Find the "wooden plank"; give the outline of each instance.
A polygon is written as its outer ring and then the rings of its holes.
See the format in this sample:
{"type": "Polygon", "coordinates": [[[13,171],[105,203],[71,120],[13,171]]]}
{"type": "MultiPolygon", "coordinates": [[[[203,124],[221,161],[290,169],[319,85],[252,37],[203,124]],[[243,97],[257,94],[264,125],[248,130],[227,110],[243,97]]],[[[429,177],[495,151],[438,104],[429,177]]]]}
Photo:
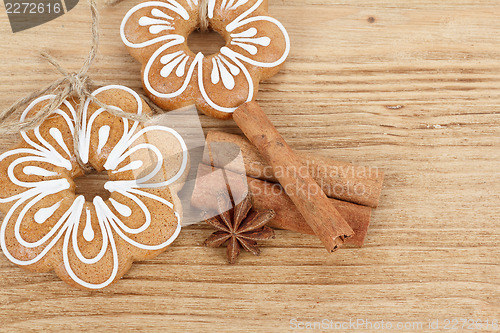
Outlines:
{"type": "MultiPolygon", "coordinates": [[[[290,58],[280,73],[260,86],[259,102],[283,136],[294,149],[321,152],[337,159],[383,167],[387,175],[379,209],[375,210],[366,243],[363,249],[345,249],[329,256],[316,238],[278,230],[276,240],[263,242],[261,258],[243,253],[237,265],[227,266],[223,249],[208,249],[200,246],[211,231],[207,226],[188,226],[168,251],[153,260],[136,263],[122,281],[101,292],[86,292],[70,289],[52,273],[36,274],[23,271],[0,256],[0,320],[4,330],[52,329],[78,330],[90,328],[111,330],[138,329],[157,331],[289,331],[291,319],[307,321],[363,319],[374,321],[426,322],[431,319],[453,319],[500,320],[500,175],[500,26],[498,1],[453,0],[441,2],[427,0],[389,1],[270,0],[270,11],[290,32],[292,47],[290,58]]],[[[12,34],[3,7],[0,11],[1,60],[0,107],[5,107],[17,99],[59,77],[48,64],[38,57],[41,50],[49,50],[69,71],[77,71],[88,51],[90,34],[88,4],[82,0],[77,7],[62,17],[34,29],[12,34]]],[[[118,30],[122,16],[138,1],[126,0],[111,9],[101,4],[101,48],[90,74],[97,81],[123,84],[140,91],[140,65],[130,57],[120,40],[118,30]]],[[[201,116],[204,128],[240,133],[234,123],[201,116]]],[[[17,141],[16,136],[0,137],[0,150],[4,150],[17,141]]],[[[197,47],[204,48],[215,39],[208,38],[197,47]]],[[[427,331],[426,326],[411,331],[427,331]]]]}

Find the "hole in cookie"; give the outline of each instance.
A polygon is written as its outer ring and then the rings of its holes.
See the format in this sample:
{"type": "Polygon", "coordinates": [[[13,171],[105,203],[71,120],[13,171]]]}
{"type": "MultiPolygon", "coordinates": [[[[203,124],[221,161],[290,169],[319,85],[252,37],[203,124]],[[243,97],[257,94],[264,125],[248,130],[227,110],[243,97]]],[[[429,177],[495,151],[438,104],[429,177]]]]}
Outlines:
{"type": "Polygon", "coordinates": [[[192,52],[196,54],[200,52],[207,56],[218,53],[222,47],[226,45],[226,41],[222,35],[215,31],[211,30],[204,32],[198,31],[200,30],[195,30],[189,35],[188,40],[188,46],[192,52]]]}
{"type": "Polygon", "coordinates": [[[98,173],[92,173],[73,179],[76,186],[75,191],[76,195],[83,195],[87,201],[92,202],[95,196],[100,196],[103,200],[107,200],[110,196],[110,192],[105,189],[104,185],[109,179],[107,172],[102,172],[98,173]]]}

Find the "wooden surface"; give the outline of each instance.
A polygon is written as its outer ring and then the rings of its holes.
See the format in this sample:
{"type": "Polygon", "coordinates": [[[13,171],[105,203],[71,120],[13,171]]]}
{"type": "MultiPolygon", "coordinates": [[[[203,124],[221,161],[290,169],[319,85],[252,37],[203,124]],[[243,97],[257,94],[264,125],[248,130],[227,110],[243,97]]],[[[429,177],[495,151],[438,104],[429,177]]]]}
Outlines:
{"type": "MultiPolygon", "coordinates": [[[[52,273],[37,274],[24,271],[0,255],[0,330],[35,329],[136,329],[186,331],[288,331],[291,321],[345,321],[424,322],[424,330],[417,327],[405,331],[427,331],[429,319],[438,319],[441,330],[446,319],[500,320],[500,15],[498,0],[410,1],[384,1],[270,0],[270,12],[288,28],[293,45],[289,60],[279,75],[261,85],[259,100],[271,120],[294,149],[322,152],[339,159],[383,167],[387,177],[380,206],[375,212],[364,249],[344,249],[330,256],[316,238],[278,230],[276,240],[265,242],[260,259],[244,252],[237,265],[227,266],[223,249],[209,249],[199,246],[211,231],[205,226],[187,227],[169,250],[153,260],[135,263],[123,280],[101,292],[86,292],[70,289],[52,273]]],[[[11,102],[59,77],[49,65],[36,57],[43,48],[51,51],[69,71],[78,69],[88,49],[90,19],[87,2],[83,1],[68,14],[40,27],[12,35],[3,7],[0,11],[0,76],[0,107],[7,107],[11,102]]],[[[127,0],[113,8],[102,8],[102,45],[91,75],[97,80],[140,88],[139,67],[121,43],[118,30],[122,16],[137,2],[127,0]]],[[[204,128],[237,132],[236,124],[202,117],[204,128]]],[[[18,139],[14,136],[0,138],[0,148],[5,149],[18,139]]]]}

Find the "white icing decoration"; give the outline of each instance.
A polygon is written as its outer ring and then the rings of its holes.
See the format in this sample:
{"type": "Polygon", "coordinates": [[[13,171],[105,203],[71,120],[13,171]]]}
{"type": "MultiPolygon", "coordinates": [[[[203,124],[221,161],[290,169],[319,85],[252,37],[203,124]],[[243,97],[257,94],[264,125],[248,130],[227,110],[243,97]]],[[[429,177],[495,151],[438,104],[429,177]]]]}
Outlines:
{"type": "MultiPolygon", "coordinates": [[[[91,134],[91,130],[94,122],[97,117],[102,113],[107,111],[103,108],[99,109],[91,115],[87,122],[82,120],[87,119],[87,110],[90,103],[90,99],[87,99],[84,105],[84,110],[83,108],[82,116],[81,129],[79,129],[79,147],[78,151],[81,159],[84,163],[88,163],[89,159],[89,154],[91,134]]],[[[111,109],[120,110],[118,107],[112,106],[107,106],[111,109]]]]}
{"type": "Polygon", "coordinates": [[[224,9],[227,10],[232,6],[235,0],[228,0],[226,5],[224,9]]]}
{"type": "Polygon", "coordinates": [[[245,38],[254,37],[257,33],[257,29],[253,27],[245,31],[240,33],[235,33],[231,34],[231,37],[234,38],[240,38],[247,37],[245,38]]]}
{"type": "MultiPolygon", "coordinates": [[[[32,131],[40,143],[33,142],[23,130],[21,135],[29,147],[10,150],[0,155],[0,161],[10,156],[17,156],[7,167],[7,177],[13,184],[26,189],[22,192],[5,198],[0,197],[0,203],[13,202],[1,225],[0,232],[0,245],[7,258],[18,265],[31,265],[42,259],[63,238],[63,262],[67,273],[75,282],[89,289],[98,289],[106,286],[116,279],[119,264],[118,253],[114,239],[117,235],[133,246],[146,250],[156,250],[164,248],[174,241],[181,229],[179,214],[174,209],[173,204],[163,198],[141,190],[147,188],[157,188],[167,186],[178,180],[184,173],[187,167],[187,147],[181,136],[171,128],[157,125],[139,128],[139,122],[123,119],[123,134],[108,156],[105,165],[106,170],[114,172],[120,163],[130,158],[130,163],[121,169],[137,169],[143,165],[143,161],[133,160],[133,153],[144,148],[155,157],[156,163],[152,171],[138,179],[110,181],[106,182],[105,188],[132,200],[139,208],[145,219],[144,223],[136,228],[131,228],[112,212],[109,205],[111,205],[124,217],[130,216],[132,212],[131,208],[112,199],[106,202],[98,195],[87,206],[92,205],[95,210],[102,239],[101,251],[93,258],[86,258],[80,251],[77,236],[86,200],[82,195],[75,198],[65,195],[64,199],[49,207],[40,208],[34,215],[35,222],[41,224],[47,221],[61,207],[63,200],[74,200],[45,235],[33,242],[26,241],[21,235],[21,225],[28,211],[45,198],[57,195],[71,188],[70,183],[61,174],[38,167],[37,163],[45,163],[72,171],[71,159],[75,156],[62,157],[41,135],[38,127],[32,131]],[[159,202],[172,210],[177,220],[177,228],[171,237],[156,245],[143,244],[130,238],[127,234],[140,234],[151,226],[151,214],[147,206],[142,202],[141,197],[146,197],[159,202]],[[180,168],[172,178],[158,182],[150,182],[158,174],[163,175],[162,170],[164,159],[161,151],[152,143],[134,143],[151,131],[162,131],[171,134],[178,142],[182,151],[182,160],[180,168]],[[102,260],[111,247],[113,269],[106,281],[94,284],[84,280],[73,271],[69,254],[70,246],[79,261],[87,265],[92,265],[102,260]],[[21,260],[9,252],[6,241],[7,226],[14,223],[14,240],[24,247],[26,253],[33,253],[32,257],[21,260]],[[22,181],[16,177],[14,170],[19,164],[32,163],[22,168],[26,175],[55,176],[60,178],[38,181],[22,181]],[[17,218],[12,217],[18,212],[17,218]]],[[[69,109],[69,114],[61,110],[55,112],[62,116],[72,132],[77,131],[80,141],[79,147],[82,160],[88,160],[90,152],[90,137],[95,119],[106,110],[100,108],[87,118],[89,98],[84,103],[80,128],[74,128],[76,114],[70,103],[64,100],[63,104],[69,109]]],[[[90,208],[86,208],[83,232],[83,238],[88,242],[96,241],[90,208]]],[[[100,88],[92,93],[93,97],[108,89],[119,89],[131,94],[137,102],[137,113],[142,114],[142,102],[138,94],[124,86],[113,85],[100,88]]],[[[99,130],[99,138],[98,149],[102,149],[109,137],[109,125],[104,125],[99,130]]],[[[69,153],[59,129],[51,128],[49,133],[66,153],[69,153]]],[[[55,97],[51,95],[41,97],[32,102],[21,116],[22,121],[30,110],[39,103],[55,97]]]]}
{"type": "Polygon", "coordinates": [[[241,6],[242,5],[247,3],[249,1],[247,0],[240,0],[236,2],[237,3],[231,6],[228,5],[229,9],[228,7],[229,10],[234,10],[241,6]]]}
{"type": "MultiPolygon", "coordinates": [[[[181,16],[185,20],[189,20],[189,14],[187,10],[175,0],[166,0],[166,2],[158,1],[154,1],[144,2],[137,5],[129,10],[122,21],[120,28],[120,34],[123,41],[127,46],[134,48],[142,48],[159,42],[174,39],[174,40],[178,37],[175,35],[166,35],[160,36],[144,42],[139,43],[135,43],[131,42],[126,38],[125,33],[125,26],[128,21],[133,14],[137,11],[143,8],[148,7],[162,7],[172,11],[177,14],[181,16]]],[[[139,21],[143,18],[141,17],[139,21]]]]}
{"type": "Polygon", "coordinates": [[[226,89],[230,90],[234,89],[235,85],[235,82],[233,77],[231,74],[222,63],[220,59],[218,57],[217,59],[218,65],[223,83],[226,88],[226,89]]]}
{"type": "MultiPolygon", "coordinates": [[[[202,81],[204,76],[202,66],[204,55],[199,53],[193,58],[184,51],[178,51],[165,54],[169,49],[184,43],[186,38],[173,32],[139,43],[132,43],[125,37],[124,28],[132,15],[138,10],[148,7],[166,7],[178,14],[185,20],[190,19],[187,9],[182,7],[179,3],[173,0],[167,0],[168,4],[156,1],[150,1],[139,4],[130,10],[125,16],[122,22],[120,31],[123,42],[128,46],[134,48],[142,48],[160,42],[164,42],[151,56],[144,67],[143,78],[145,87],[150,93],[159,98],[170,99],[179,96],[185,92],[189,85],[195,70],[197,70],[198,86],[202,96],[209,105],[217,111],[229,113],[234,112],[235,108],[231,108],[216,104],[210,99],[202,81]],[[160,69],[160,75],[168,80],[173,71],[177,66],[176,74],[179,78],[184,76],[184,82],[177,91],[165,93],[157,90],[151,86],[150,79],[152,65],[161,55],[160,62],[165,65],[160,69]],[[186,69],[188,59],[192,60],[187,72],[186,69]]],[[[238,16],[225,27],[230,34],[230,44],[242,49],[245,54],[254,56],[264,51],[273,42],[269,36],[261,36],[257,37],[258,31],[254,24],[263,21],[271,23],[279,29],[285,41],[285,50],[278,60],[271,62],[258,61],[250,58],[225,46],[221,48],[220,53],[212,58],[212,70],[210,74],[210,80],[211,84],[218,84],[221,80],[226,90],[234,90],[236,82],[234,78],[242,72],[245,76],[248,86],[247,101],[253,100],[253,80],[245,66],[242,62],[258,67],[267,68],[276,67],[284,62],[290,51],[290,40],[285,28],[278,20],[268,16],[251,16],[262,4],[264,0],[257,0],[253,5],[238,16]],[[242,27],[242,32],[232,32],[242,27]]],[[[238,8],[249,3],[249,0],[221,0],[219,11],[233,11],[238,8]]],[[[211,20],[214,16],[214,12],[218,2],[214,0],[209,0],[207,15],[211,20]]],[[[187,0],[188,9],[192,10],[198,1],[187,0]]],[[[176,18],[168,24],[174,25],[176,18]]]]}
{"type": "MultiPolygon", "coordinates": [[[[230,113],[234,112],[237,108],[230,108],[222,107],[214,103],[209,97],[205,90],[203,80],[203,75],[201,74],[203,71],[202,65],[202,61],[198,61],[198,83],[202,96],[209,105],[215,109],[222,112],[230,113]]],[[[244,65],[230,53],[227,53],[227,55],[239,68],[243,73],[247,81],[249,90],[248,95],[246,102],[253,100],[253,95],[254,91],[252,78],[251,78],[250,74],[244,65]]],[[[225,54],[226,47],[221,48],[221,54],[225,54]]]]}
{"type": "Polygon", "coordinates": [[[271,17],[267,16],[260,16],[248,17],[262,4],[263,0],[258,0],[253,6],[243,13],[230,23],[226,27],[226,31],[231,32],[236,29],[254,22],[262,21],[266,21],[274,24],[280,29],[285,40],[285,50],[282,55],[278,60],[269,63],[260,61],[256,61],[231,50],[230,51],[239,59],[252,65],[260,67],[274,67],[279,65],[285,61],[290,51],[290,39],[288,34],[286,30],[282,24],[277,20],[271,17]]]}
{"type": "Polygon", "coordinates": [[[139,25],[143,26],[154,25],[170,24],[170,22],[164,20],[152,18],[144,16],[139,19],[139,25]]]}
{"type": "Polygon", "coordinates": [[[48,218],[52,216],[55,211],[60,207],[61,201],[60,201],[49,207],[43,208],[42,208],[35,213],[34,218],[35,222],[39,223],[40,224],[44,223],[48,218]]]}
{"type": "Polygon", "coordinates": [[[99,130],[98,135],[98,144],[97,153],[100,154],[103,148],[107,142],[109,138],[110,128],[111,127],[107,125],[103,125],[99,130]]]}
{"type": "Polygon", "coordinates": [[[164,66],[160,72],[160,75],[165,78],[169,76],[172,72],[175,67],[180,64],[180,63],[184,57],[184,55],[181,55],[168,63],[164,66]]]}
{"type": "MultiPolygon", "coordinates": [[[[34,142],[29,138],[25,131],[20,132],[21,136],[29,145],[35,149],[36,153],[32,150],[28,148],[29,153],[34,153],[39,156],[42,156],[44,160],[50,161],[54,165],[71,170],[72,166],[70,161],[62,156],[59,152],[42,137],[40,133],[39,126],[33,132],[41,145],[34,142]]],[[[47,95],[38,98],[31,102],[21,115],[20,121],[24,121],[27,115],[38,103],[53,99],[56,95],[47,95]]],[[[69,102],[65,101],[63,103],[70,111],[73,118],[76,114],[75,110],[69,102]]],[[[70,117],[64,117],[67,124],[73,133],[74,124],[73,121],[68,118],[70,117]]],[[[64,113],[62,110],[58,109],[55,113],[64,113]]]]}
{"type": "Polygon", "coordinates": [[[223,55],[219,55],[218,58],[222,60],[230,69],[231,74],[234,76],[235,76],[239,75],[240,71],[240,69],[236,66],[230,63],[223,55]]]}
{"type": "Polygon", "coordinates": [[[180,37],[183,39],[174,40],[167,43],[154,52],[146,65],[144,69],[144,84],[147,90],[153,94],[161,98],[173,98],[180,95],[185,91],[189,84],[194,71],[198,62],[203,59],[203,54],[199,53],[197,55],[189,67],[186,77],[183,84],[177,91],[170,93],[163,93],[159,92],[152,87],[149,81],[150,70],[153,63],[161,53],[173,46],[181,44],[184,42],[184,38],[180,37]]]}
{"type": "Polygon", "coordinates": [[[127,206],[123,204],[116,201],[115,199],[111,198],[109,199],[116,211],[123,216],[129,217],[132,213],[132,210],[127,206]]]}
{"type": "Polygon", "coordinates": [[[141,17],[138,22],[140,26],[150,26],[148,31],[152,34],[157,34],[163,31],[168,30],[174,30],[172,23],[174,19],[173,17],[166,14],[160,10],[156,8],[151,10],[151,15],[157,18],[153,18],[145,16],[141,17]]]}
{"type": "Polygon", "coordinates": [[[209,18],[213,18],[213,15],[215,7],[215,0],[209,0],[208,2],[207,11],[207,15],[209,18]]]}
{"type": "Polygon", "coordinates": [[[49,171],[44,169],[40,167],[34,166],[26,166],[23,168],[23,172],[27,175],[34,175],[46,177],[55,176],[59,175],[58,174],[57,172],[49,171]]]}
{"type": "Polygon", "coordinates": [[[191,9],[193,9],[193,6],[198,6],[198,0],[187,0],[187,2],[191,9]]]}
{"type": "Polygon", "coordinates": [[[175,19],[171,16],[156,8],[153,8],[151,12],[152,15],[156,17],[162,18],[168,20],[173,20],[175,19]]]}
{"type": "Polygon", "coordinates": [[[55,128],[50,128],[49,132],[51,135],[61,147],[67,153],[68,157],[72,155],[71,154],[62,136],[62,134],[59,129],[55,128]]]}
{"type": "Polygon", "coordinates": [[[243,43],[240,43],[233,40],[231,43],[232,45],[236,45],[242,48],[248,52],[253,55],[256,55],[258,51],[257,47],[243,43]]]}
{"type": "Polygon", "coordinates": [[[92,227],[91,220],[91,216],[90,211],[87,207],[86,209],[86,223],[83,231],[83,235],[84,239],[88,242],[92,241],[94,238],[95,234],[92,227]]]}
{"type": "MultiPolygon", "coordinates": [[[[221,4],[220,8],[225,9],[226,9],[227,1],[228,0],[223,0],[221,4]]],[[[209,13],[208,17],[211,18],[213,18],[213,13],[209,13]]],[[[210,0],[211,1],[215,2],[216,1],[210,0]]]]}
{"type": "MultiPolygon", "coordinates": [[[[223,10],[234,10],[248,2],[248,0],[238,0],[235,4],[235,0],[223,0],[220,7],[223,10]]],[[[213,18],[214,13],[214,9],[216,2],[216,0],[209,0],[208,5],[209,3],[208,12],[208,16],[209,18],[213,18]]]]}
{"type": "Polygon", "coordinates": [[[185,69],[187,62],[189,59],[189,57],[187,56],[185,56],[184,59],[178,67],[177,66],[176,74],[178,77],[182,77],[185,73],[185,69]]]}
{"type": "Polygon", "coordinates": [[[268,37],[260,37],[256,38],[233,38],[234,43],[235,42],[244,43],[250,43],[259,45],[264,46],[269,46],[271,41],[272,40],[268,37]]]}
{"type": "Polygon", "coordinates": [[[220,79],[219,70],[216,59],[215,60],[215,56],[213,59],[212,57],[212,63],[213,67],[211,75],[211,80],[213,84],[215,84],[219,83],[220,79]]]}
{"type": "Polygon", "coordinates": [[[168,30],[173,30],[174,28],[170,26],[151,26],[149,29],[150,33],[155,34],[157,34],[163,31],[168,30]]]}
{"type": "Polygon", "coordinates": [[[173,59],[180,55],[184,53],[183,51],[176,51],[178,52],[173,52],[175,53],[165,55],[160,58],[160,62],[165,65],[166,64],[170,63],[173,59]]]}
{"type": "Polygon", "coordinates": [[[135,170],[139,168],[143,165],[143,162],[140,160],[135,160],[137,161],[133,161],[127,165],[117,170],[113,170],[112,173],[118,173],[126,171],[135,170]]]}

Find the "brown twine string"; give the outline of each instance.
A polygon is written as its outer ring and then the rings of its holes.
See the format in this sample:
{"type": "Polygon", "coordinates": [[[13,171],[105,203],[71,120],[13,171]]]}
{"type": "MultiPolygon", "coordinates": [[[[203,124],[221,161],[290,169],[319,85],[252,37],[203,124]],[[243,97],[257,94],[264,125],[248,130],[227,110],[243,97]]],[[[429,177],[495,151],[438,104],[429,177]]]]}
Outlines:
{"type": "Polygon", "coordinates": [[[199,16],[200,26],[200,30],[204,32],[208,31],[209,26],[208,13],[208,0],[200,0],[199,5],[199,16]]]}
{"type": "MultiPolygon", "coordinates": [[[[91,92],[96,85],[89,77],[87,73],[96,56],[99,42],[99,24],[98,11],[96,5],[95,0],[89,0],[92,18],[92,42],[90,51],[82,66],[78,72],[68,72],[51,56],[44,52],[40,55],[46,60],[53,65],[55,69],[64,76],[56,80],[44,88],[38,90],[22,98],[6,109],[0,112],[0,134],[8,134],[31,130],[39,126],[53,113],[58,109],[67,98],[72,96],[78,98],[79,100],[75,122],[75,128],[80,128],[82,115],[85,101],[87,98],[97,105],[113,115],[136,121],[144,122],[150,119],[150,116],[134,114],[115,109],[102,103],[95,97],[91,95],[91,92]],[[28,103],[37,98],[48,93],[56,94],[54,98],[31,117],[23,121],[5,122],[5,120],[20,110],[28,103]]],[[[78,131],[75,131],[73,140],[76,159],[85,172],[91,171],[91,167],[82,162],[78,153],[79,141],[78,131]]],[[[147,98],[143,97],[153,110],[157,111],[158,107],[153,107],[147,98]]]]}
{"type": "Polygon", "coordinates": [[[108,0],[103,3],[108,6],[113,6],[122,2],[124,0],[108,0]]]}

